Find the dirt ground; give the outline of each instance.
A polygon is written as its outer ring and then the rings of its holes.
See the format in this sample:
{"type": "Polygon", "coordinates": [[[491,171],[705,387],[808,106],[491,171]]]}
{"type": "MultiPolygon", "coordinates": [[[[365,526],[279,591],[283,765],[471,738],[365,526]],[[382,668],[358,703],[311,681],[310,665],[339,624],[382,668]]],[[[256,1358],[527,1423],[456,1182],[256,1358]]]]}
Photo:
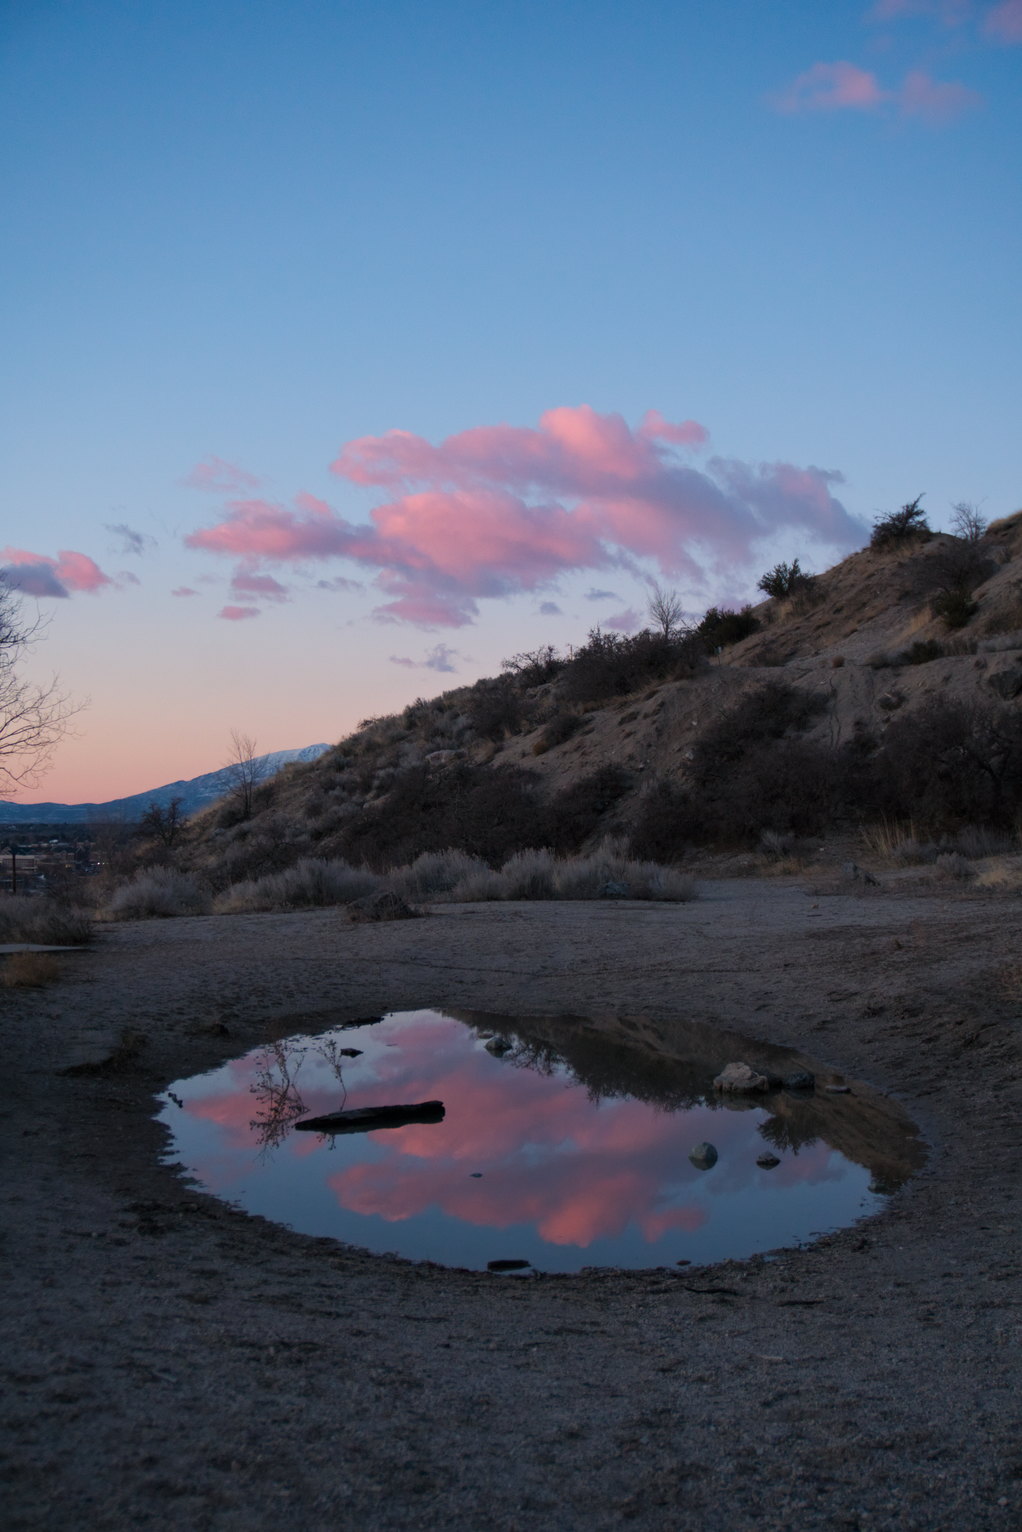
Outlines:
{"type": "Polygon", "coordinates": [[[1021,1324],[1018,1045],[1022,994],[1022,900],[1003,896],[876,889],[830,892],[794,880],[704,882],[698,902],[677,906],[620,903],[441,906],[426,920],[350,927],[339,911],[185,919],[104,927],[93,949],[63,956],[60,982],[40,991],[0,990],[7,1091],[0,1127],[4,1148],[3,1523],[12,1528],[364,1529],[831,1528],[987,1529],[1019,1526],[1022,1480],[1018,1400],[1021,1324]],[[373,1257],[240,1214],[196,1191],[161,1161],[165,1131],[152,1120],[154,1091],[271,1038],[385,1010],[425,1006],[530,1014],[647,1018],[647,1045],[669,1054],[692,1022],[794,1047],[897,1099],[922,1130],[928,1161],[877,1219],[778,1257],[702,1268],[508,1280],[373,1257]]]}

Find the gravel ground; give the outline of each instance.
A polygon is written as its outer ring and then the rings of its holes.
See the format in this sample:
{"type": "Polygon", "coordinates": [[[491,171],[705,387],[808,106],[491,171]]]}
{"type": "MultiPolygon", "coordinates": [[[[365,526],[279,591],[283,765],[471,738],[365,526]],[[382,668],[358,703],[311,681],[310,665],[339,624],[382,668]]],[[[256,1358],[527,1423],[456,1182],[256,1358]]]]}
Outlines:
{"type": "Polygon", "coordinates": [[[1018,1087],[1022,901],[872,888],[859,896],[751,879],[704,883],[698,902],[680,906],[621,904],[439,906],[428,920],[348,927],[339,911],[185,919],[105,927],[93,950],[63,956],[61,980],[43,991],[0,990],[8,1091],[4,1114],[3,1505],[8,1528],[338,1528],[553,1529],[811,1527],[973,1529],[1018,1527],[1022,1479],[1017,1387],[1022,1320],[1018,1087]],[[674,1271],[508,1279],[380,1259],[238,1213],[191,1188],[161,1161],[165,1131],[152,1120],[154,1091],[270,1038],[380,1011],[431,1005],[546,1016],[646,1017],[646,1046],[670,1054],[694,1022],[797,1048],[896,1098],[921,1128],[929,1158],[880,1217],[775,1258],[674,1271]]]}

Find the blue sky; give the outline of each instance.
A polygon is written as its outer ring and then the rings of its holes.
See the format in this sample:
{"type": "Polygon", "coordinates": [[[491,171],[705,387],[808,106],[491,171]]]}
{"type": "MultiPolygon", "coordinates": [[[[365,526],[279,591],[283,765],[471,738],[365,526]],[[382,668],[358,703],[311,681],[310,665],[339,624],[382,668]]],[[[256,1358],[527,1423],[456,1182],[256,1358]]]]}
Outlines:
{"type": "Polygon", "coordinates": [[[502,655],[542,642],[577,642],[593,621],[641,616],[649,576],[677,585],[689,610],[748,596],[775,555],[823,566],[851,548],[873,515],[921,492],[935,525],[964,497],[996,517],[1017,509],[1022,4],[884,0],[877,4],[402,4],[98,3],[8,6],[0,46],[2,177],[8,232],[1,258],[3,534],[9,568],[31,570],[52,624],[35,661],[92,701],[34,798],[104,798],[217,766],[235,724],[269,749],[338,737],[364,716],[495,669],[502,655]],[[503,437],[467,474],[456,446],[425,471],[365,479],[330,471],[347,444],[403,430],[431,445],[484,428],[522,428],[521,450],[548,452],[547,412],[583,407],[638,434],[647,412],[705,427],[707,443],[643,436],[643,465],[665,471],[663,494],[623,502],[590,453],[535,477],[502,469],[503,437]],[[317,512],[295,507],[301,492],[327,503],[338,528],[370,528],[374,509],[397,507],[359,554],[308,555],[317,512]],[[499,545],[467,564],[482,514],[516,529],[506,571],[499,545]],[[214,493],[182,482],[216,459],[246,475],[214,493]],[[233,556],[184,539],[214,527],[230,529],[233,556]],[[86,555],[109,582],[60,561],[63,549],[86,555]],[[572,529],[554,559],[544,515],[572,529]],[[761,466],[842,475],[810,483],[761,466]],[[278,558],[268,532],[286,522],[291,542],[278,558]],[[655,536],[631,535],[648,511],[660,517],[655,536]]]}

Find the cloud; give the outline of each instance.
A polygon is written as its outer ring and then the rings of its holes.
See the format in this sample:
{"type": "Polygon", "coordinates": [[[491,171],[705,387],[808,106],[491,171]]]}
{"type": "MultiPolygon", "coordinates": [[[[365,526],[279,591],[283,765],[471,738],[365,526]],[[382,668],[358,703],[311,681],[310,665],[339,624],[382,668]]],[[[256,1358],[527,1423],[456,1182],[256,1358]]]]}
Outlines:
{"type": "Polygon", "coordinates": [[[602,626],[610,629],[628,633],[634,632],[639,626],[641,619],[634,609],[628,608],[620,613],[603,619],[602,626]]]}
{"type": "Polygon", "coordinates": [[[360,591],[364,589],[364,583],[339,576],[328,579],[321,579],[316,582],[316,588],[333,591],[360,591]]]}
{"type": "Polygon", "coordinates": [[[970,0],[877,0],[868,15],[867,20],[877,22],[895,21],[906,17],[933,16],[946,26],[958,26],[967,20],[973,8],[970,0]]]}
{"type": "Polygon", "coordinates": [[[0,551],[0,567],[7,585],[38,597],[67,598],[73,591],[95,593],[107,586],[114,586],[115,582],[86,554],[69,550],[61,550],[56,558],[8,547],[0,551]]]}
{"type": "Polygon", "coordinates": [[[157,547],[156,539],[149,535],[137,531],[122,523],[120,524],[104,524],[106,530],[121,540],[121,545],[118,551],[123,555],[133,555],[141,557],[148,549],[157,547]]]}
{"type": "Polygon", "coordinates": [[[618,414],[601,414],[585,405],[548,410],[535,428],[484,425],[451,437],[437,445],[403,430],[358,439],[346,445],[332,466],[335,473],[355,484],[376,486],[391,493],[361,525],[350,522],[325,502],[302,493],[289,506],[260,498],[231,499],[220,520],[185,537],[191,548],[243,560],[243,569],[344,560],[375,571],[374,582],[383,599],[374,614],[379,621],[406,622],[428,628],[464,626],[478,615],[478,602],[541,590],[566,573],[635,567],[636,560],[653,560],[663,575],[684,575],[701,586],[709,574],[750,564],[759,541],[792,528],[842,549],[860,545],[867,531],[833,495],[840,473],[779,463],[751,465],[717,457],[700,469],[679,452],[707,440],[706,430],[692,421],[673,425],[651,410],[634,431],[618,414]]]}
{"type": "Polygon", "coordinates": [[[211,456],[196,465],[180,482],[187,487],[220,494],[236,494],[259,486],[260,480],[241,467],[215,456],[211,456]]]}
{"type": "Polygon", "coordinates": [[[983,23],[983,34],[994,41],[1010,45],[1022,43],[1022,0],[1004,0],[987,13],[983,23]]]}
{"type": "Polygon", "coordinates": [[[921,118],[934,124],[949,121],[965,112],[982,104],[982,96],[961,83],[936,81],[925,69],[915,69],[907,74],[898,95],[898,105],[902,115],[921,118]]]}
{"type": "Polygon", "coordinates": [[[778,111],[791,114],[813,111],[853,110],[874,111],[889,99],[889,93],[881,89],[875,75],[846,61],[816,62],[796,78],[782,94],[774,98],[774,104],[778,111]]]}
{"type": "Polygon", "coordinates": [[[234,622],[258,617],[260,613],[259,608],[252,606],[226,605],[218,612],[217,617],[234,622]]]}
{"type": "Polygon", "coordinates": [[[455,673],[458,667],[452,662],[456,658],[462,658],[458,651],[441,642],[434,646],[420,662],[410,658],[393,655],[389,656],[391,663],[408,668],[424,668],[443,673],[455,673]]]}
{"type": "Polygon", "coordinates": [[[586,593],[584,599],[594,602],[620,599],[614,591],[591,587],[586,593]]]}
{"type": "Polygon", "coordinates": [[[127,586],[140,586],[142,582],[134,572],[126,570],[117,571],[112,583],[120,590],[127,586]]]}
{"type": "Polygon", "coordinates": [[[543,601],[540,605],[538,609],[540,615],[549,616],[558,616],[563,615],[561,607],[556,603],[552,601],[543,601]]]}
{"type": "Polygon", "coordinates": [[[894,90],[882,88],[874,74],[845,61],[832,63],[817,62],[794,80],[784,93],[773,98],[775,109],[790,115],[810,112],[850,110],[869,113],[886,110],[907,118],[916,118],[935,124],[948,121],[981,104],[982,96],[960,82],[935,80],[925,68],[909,70],[900,86],[894,90]]]}
{"type": "Polygon", "coordinates": [[[190,597],[198,595],[198,592],[192,588],[187,586],[181,586],[172,590],[170,594],[175,597],[190,597]]]}
{"type": "Polygon", "coordinates": [[[270,575],[260,574],[244,569],[239,569],[233,575],[230,584],[231,595],[241,598],[286,601],[290,599],[287,588],[270,575]]]}

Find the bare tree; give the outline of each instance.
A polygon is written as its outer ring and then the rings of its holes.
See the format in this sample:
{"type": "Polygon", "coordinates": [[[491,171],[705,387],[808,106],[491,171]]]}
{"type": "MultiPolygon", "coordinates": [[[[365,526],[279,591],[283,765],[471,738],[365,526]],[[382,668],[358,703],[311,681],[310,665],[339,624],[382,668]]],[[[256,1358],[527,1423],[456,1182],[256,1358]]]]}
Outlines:
{"type": "Polygon", "coordinates": [[[9,794],[38,781],[57,745],[67,731],[70,720],[84,704],[75,704],[61,688],[56,676],[47,684],[34,684],[18,674],[18,666],[28,651],[41,635],[44,625],[41,619],[26,618],[18,595],[0,574],[0,791],[9,794]]]}
{"type": "Polygon", "coordinates": [[[680,598],[675,590],[667,590],[654,582],[647,608],[648,614],[654,626],[661,634],[665,640],[671,640],[683,632],[687,627],[680,598]]]}
{"type": "Polygon", "coordinates": [[[954,504],[951,526],[955,535],[971,544],[979,543],[985,534],[988,524],[987,519],[981,515],[978,507],[972,503],[963,501],[954,504]]]}
{"type": "Polygon", "coordinates": [[[180,796],[175,796],[165,805],[154,801],[149,803],[147,809],[140,819],[138,828],[140,833],[158,839],[167,849],[172,849],[179,838],[184,826],[185,816],[180,808],[183,800],[180,796]]]}
{"type": "Polygon", "coordinates": [[[256,739],[234,728],[231,732],[231,748],[225,767],[232,796],[243,819],[251,817],[255,789],[263,777],[265,770],[264,764],[256,755],[256,739]]]}

